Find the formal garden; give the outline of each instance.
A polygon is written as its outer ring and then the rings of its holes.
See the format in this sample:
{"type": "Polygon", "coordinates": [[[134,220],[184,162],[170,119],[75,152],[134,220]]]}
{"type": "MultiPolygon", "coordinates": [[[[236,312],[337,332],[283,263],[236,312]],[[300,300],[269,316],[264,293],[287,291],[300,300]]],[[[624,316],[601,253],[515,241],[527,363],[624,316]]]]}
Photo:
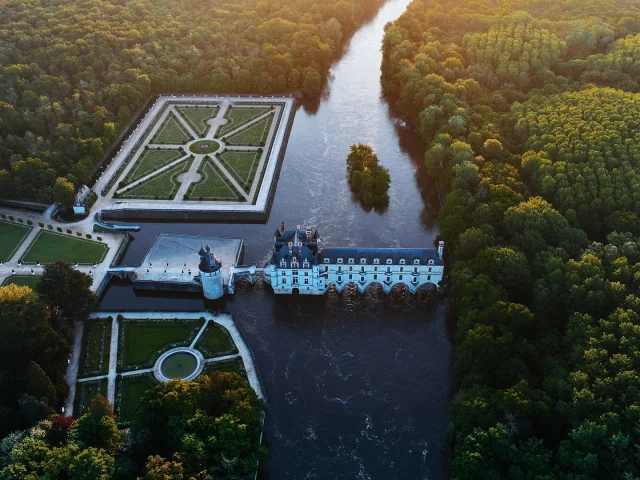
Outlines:
{"type": "Polygon", "coordinates": [[[204,324],[204,318],[199,319],[127,319],[122,321],[120,327],[118,351],[118,371],[120,372],[152,367],[163,352],[171,348],[190,345],[204,324]]]}
{"type": "Polygon", "coordinates": [[[84,382],[78,382],[76,385],[76,392],[74,402],[74,416],[78,417],[87,412],[92,401],[96,395],[106,396],[108,383],[107,378],[98,379],[84,382]]]}
{"type": "Polygon", "coordinates": [[[207,102],[184,100],[180,101],[166,100],[128,153],[102,192],[103,196],[110,196],[115,199],[178,202],[188,200],[194,201],[251,204],[257,199],[278,127],[282,119],[285,103],[240,102],[223,99],[207,102]]]}
{"type": "Polygon", "coordinates": [[[244,197],[240,194],[238,190],[225,174],[217,167],[212,158],[206,157],[202,162],[198,171],[201,180],[191,184],[184,197],[186,199],[205,201],[222,201],[231,202],[244,200],[244,197]]]}
{"type": "Polygon", "coordinates": [[[32,227],[9,221],[0,220],[0,262],[5,262],[11,258],[19,246],[29,233],[32,227]]]}
{"type": "Polygon", "coordinates": [[[107,255],[109,249],[107,245],[93,240],[81,237],[78,231],[76,236],[58,232],[48,231],[43,229],[39,231],[35,239],[21,258],[21,262],[25,264],[35,264],[39,263],[44,264],[53,263],[57,261],[62,261],[74,264],[85,265],[90,265],[101,263],[107,255]]]}
{"type": "MultiPolygon", "coordinates": [[[[158,383],[158,374],[168,379],[188,377],[196,372],[199,362],[205,362],[199,374],[207,374],[216,371],[234,372],[246,377],[246,373],[236,345],[227,329],[212,321],[207,322],[204,317],[196,318],[169,318],[139,319],[119,317],[118,351],[115,408],[120,425],[126,425],[131,422],[139,405],[142,395],[150,388],[158,383]]],[[[93,337],[103,339],[106,345],[107,339],[97,323],[90,332],[93,337]]],[[[105,328],[111,326],[108,320],[101,320],[105,328]]],[[[92,347],[94,352],[101,351],[99,347],[92,347]]],[[[91,364],[95,372],[96,364],[94,360],[91,364]]],[[[92,340],[88,340],[87,344],[93,346],[92,340]]],[[[94,353],[93,358],[98,359],[99,355],[94,353]]],[[[87,334],[87,326],[85,326],[85,337],[87,334]]]]}
{"type": "Polygon", "coordinates": [[[109,317],[105,319],[92,319],[85,322],[82,340],[78,377],[80,378],[104,375],[108,374],[109,370],[109,360],[113,317],[109,317]]]}

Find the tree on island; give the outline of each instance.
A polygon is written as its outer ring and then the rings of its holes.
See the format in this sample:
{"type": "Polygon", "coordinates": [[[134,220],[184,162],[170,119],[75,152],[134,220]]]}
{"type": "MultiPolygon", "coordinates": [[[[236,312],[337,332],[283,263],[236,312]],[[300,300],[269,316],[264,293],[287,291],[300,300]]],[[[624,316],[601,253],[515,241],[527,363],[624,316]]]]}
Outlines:
{"type": "Polygon", "coordinates": [[[389,201],[388,191],[390,184],[390,176],[388,170],[380,165],[377,157],[373,150],[370,146],[363,144],[351,145],[349,156],[347,158],[347,174],[351,190],[365,206],[387,206],[389,201]]]}

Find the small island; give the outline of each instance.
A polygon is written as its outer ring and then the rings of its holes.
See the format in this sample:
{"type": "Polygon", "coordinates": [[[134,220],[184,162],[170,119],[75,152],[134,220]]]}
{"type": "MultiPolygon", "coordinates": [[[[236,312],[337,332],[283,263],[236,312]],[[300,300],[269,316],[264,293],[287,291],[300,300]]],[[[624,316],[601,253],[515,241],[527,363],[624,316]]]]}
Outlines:
{"type": "Polygon", "coordinates": [[[390,185],[390,176],[388,170],[380,165],[377,157],[373,150],[369,145],[359,144],[351,146],[349,154],[347,158],[347,172],[350,189],[365,206],[387,206],[389,202],[388,190],[390,185]]]}

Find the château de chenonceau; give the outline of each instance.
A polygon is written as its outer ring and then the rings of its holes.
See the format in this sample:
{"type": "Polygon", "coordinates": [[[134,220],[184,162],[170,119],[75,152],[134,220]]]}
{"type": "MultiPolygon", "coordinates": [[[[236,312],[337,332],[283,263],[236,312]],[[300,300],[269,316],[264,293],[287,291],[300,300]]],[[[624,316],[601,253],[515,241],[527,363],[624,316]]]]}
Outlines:
{"type": "Polygon", "coordinates": [[[271,286],[276,294],[324,295],[333,286],[339,294],[348,284],[355,285],[360,293],[364,293],[370,285],[380,285],[385,293],[389,294],[395,285],[407,286],[410,293],[415,294],[420,289],[427,291],[436,290],[443,277],[443,258],[444,242],[440,241],[437,250],[432,248],[396,248],[320,247],[320,237],[317,229],[308,227],[303,230],[299,225],[294,229],[287,229],[283,223],[275,232],[272,259],[264,268],[258,268],[254,265],[246,267],[229,266],[228,275],[223,275],[223,263],[214,254],[209,246],[200,249],[199,277],[204,295],[208,299],[217,299],[228,293],[233,293],[235,282],[242,278],[254,283],[258,273],[262,272],[264,281],[271,286]]]}

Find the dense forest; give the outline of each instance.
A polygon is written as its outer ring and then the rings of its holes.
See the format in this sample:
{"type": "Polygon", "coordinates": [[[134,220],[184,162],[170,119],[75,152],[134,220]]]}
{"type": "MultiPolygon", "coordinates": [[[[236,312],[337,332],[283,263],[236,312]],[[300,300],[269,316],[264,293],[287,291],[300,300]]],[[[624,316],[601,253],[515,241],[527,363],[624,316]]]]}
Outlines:
{"type": "Polygon", "coordinates": [[[89,182],[105,151],[151,92],[223,92],[268,94],[296,90],[312,95],[318,95],[332,58],[346,38],[383,0],[327,0],[317,3],[305,0],[220,0],[216,1],[120,0],[8,0],[0,3],[0,190],[2,197],[50,202],[57,178],[63,177],[74,186],[89,182]]]}
{"type": "Polygon", "coordinates": [[[260,442],[265,404],[246,381],[235,373],[215,372],[191,382],[176,380],[152,388],[145,393],[130,430],[119,432],[112,406],[105,397],[96,396],[88,412],[77,418],[59,414],[70,389],[65,378],[75,322],[85,320],[97,300],[90,289],[91,278],[63,263],[47,265],[35,291],[25,286],[7,285],[0,288],[0,479],[12,480],[41,478],[79,480],[142,479],[146,480],[236,478],[253,478],[258,462],[267,452],[260,442]]]}
{"type": "Polygon", "coordinates": [[[640,478],[640,184],[640,75],[640,3],[616,0],[574,2],[562,0],[435,0],[413,2],[398,20],[386,26],[382,79],[384,90],[413,125],[428,147],[425,159],[427,170],[448,192],[439,217],[440,233],[452,252],[452,297],[457,319],[454,393],[449,439],[453,447],[452,477],[456,479],[631,480],[640,478]]]}

